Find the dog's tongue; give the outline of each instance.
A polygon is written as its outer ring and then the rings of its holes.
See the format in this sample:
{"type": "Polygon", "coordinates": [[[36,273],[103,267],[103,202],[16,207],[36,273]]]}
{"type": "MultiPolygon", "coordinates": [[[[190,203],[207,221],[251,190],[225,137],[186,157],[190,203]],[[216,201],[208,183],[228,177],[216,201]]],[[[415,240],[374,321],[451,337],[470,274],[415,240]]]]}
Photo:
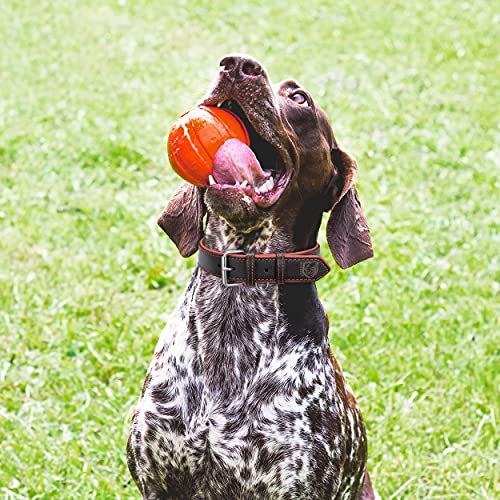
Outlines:
{"type": "Polygon", "coordinates": [[[213,176],[216,182],[220,184],[227,184],[231,185],[244,182],[246,180],[251,186],[258,186],[268,179],[270,174],[263,171],[260,164],[252,150],[245,144],[237,139],[229,139],[221,146],[214,157],[213,170],[213,176]]]}

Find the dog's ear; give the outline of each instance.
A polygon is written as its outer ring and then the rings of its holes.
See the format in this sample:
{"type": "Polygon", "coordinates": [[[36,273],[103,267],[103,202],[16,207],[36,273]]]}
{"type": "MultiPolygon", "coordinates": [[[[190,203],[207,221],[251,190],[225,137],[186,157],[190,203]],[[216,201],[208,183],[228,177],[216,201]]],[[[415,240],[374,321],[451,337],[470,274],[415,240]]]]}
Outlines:
{"type": "Polygon", "coordinates": [[[180,253],[184,257],[188,257],[192,255],[197,251],[199,242],[203,236],[203,219],[206,212],[206,208],[203,199],[203,193],[202,189],[187,182],[183,181],[171,199],[167,204],[157,221],[158,224],[176,245],[180,253]]]}
{"type": "Polygon", "coordinates": [[[332,151],[332,161],[337,172],[331,187],[333,199],[333,205],[327,225],[327,240],[331,251],[337,263],[343,270],[373,256],[370,234],[367,221],[362,211],[354,183],[357,171],[357,162],[347,153],[337,148],[332,151]]]}

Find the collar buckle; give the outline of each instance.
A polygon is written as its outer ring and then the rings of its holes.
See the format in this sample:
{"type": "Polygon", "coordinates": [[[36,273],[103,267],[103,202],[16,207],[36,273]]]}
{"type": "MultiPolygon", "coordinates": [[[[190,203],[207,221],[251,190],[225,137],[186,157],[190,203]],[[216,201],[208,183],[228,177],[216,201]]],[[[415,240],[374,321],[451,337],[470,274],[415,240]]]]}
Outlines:
{"type": "Polygon", "coordinates": [[[228,255],[233,254],[242,254],[246,253],[242,250],[226,250],[221,257],[221,273],[223,285],[227,287],[234,287],[241,286],[243,283],[229,283],[229,272],[234,269],[228,266],[227,261],[228,255]]]}

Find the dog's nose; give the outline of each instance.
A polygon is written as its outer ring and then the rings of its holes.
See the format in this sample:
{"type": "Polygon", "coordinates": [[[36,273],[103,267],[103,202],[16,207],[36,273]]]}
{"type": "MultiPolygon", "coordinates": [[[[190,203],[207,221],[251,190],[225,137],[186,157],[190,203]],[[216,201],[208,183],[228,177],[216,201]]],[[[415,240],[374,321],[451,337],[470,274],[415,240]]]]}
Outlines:
{"type": "Polygon", "coordinates": [[[256,77],[262,74],[262,67],[256,60],[246,56],[234,55],[224,57],[220,62],[220,65],[224,73],[233,80],[241,80],[247,77],[256,77]]]}

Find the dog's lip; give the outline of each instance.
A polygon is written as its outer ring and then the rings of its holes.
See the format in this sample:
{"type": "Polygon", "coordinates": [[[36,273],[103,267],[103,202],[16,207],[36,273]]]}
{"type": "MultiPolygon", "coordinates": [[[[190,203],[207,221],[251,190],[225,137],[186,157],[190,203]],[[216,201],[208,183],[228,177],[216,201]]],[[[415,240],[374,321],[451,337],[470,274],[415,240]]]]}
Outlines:
{"type": "Polygon", "coordinates": [[[208,185],[207,190],[210,192],[227,193],[225,192],[237,193],[249,204],[253,203],[260,208],[269,208],[279,200],[288,183],[289,178],[283,180],[283,175],[273,190],[268,191],[264,193],[258,193],[253,186],[248,185],[244,186],[233,184],[222,184],[216,183],[208,185]]]}
{"type": "MultiPolygon", "coordinates": [[[[234,181],[234,183],[229,184],[223,181],[220,177],[217,179],[215,171],[213,176],[209,175],[209,185],[207,189],[211,192],[235,194],[236,193],[245,201],[249,204],[253,202],[258,208],[269,208],[279,201],[290,180],[290,175],[282,165],[281,169],[276,168],[274,177],[269,170],[261,171],[264,175],[260,182],[260,186],[253,185],[247,180],[242,182],[234,181]],[[271,181],[271,186],[265,185],[271,181]]],[[[278,163],[282,158],[278,156],[278,163]]]]}
{"type": "Polygon", "coordinates": [[[226,190],[239,191],[243,196],[252,201],[258,206],[262,208],[268,208],[275,204],[279,199],[288,185],[293,173],[291,158],[285,146],[277,141],[275,137],[269,134],[267,128],[262,126],[261,124],[253,119],[253,114],[246,111],[246,106],[239,100],[232,96],[211,95],[202,98],[197,105],[212,106],[217,106],[227,101],[235,101],[244,113],[246,118],[260,138],[267,142],[276,149],[284,168],[284,172],[275,180],[276,183],[273,189],[265,193],[258,193],[250,186],[242,187],[237,185],[221,184],[216,183],[208,186],[208,190],[222,192],[226,190]]]}

